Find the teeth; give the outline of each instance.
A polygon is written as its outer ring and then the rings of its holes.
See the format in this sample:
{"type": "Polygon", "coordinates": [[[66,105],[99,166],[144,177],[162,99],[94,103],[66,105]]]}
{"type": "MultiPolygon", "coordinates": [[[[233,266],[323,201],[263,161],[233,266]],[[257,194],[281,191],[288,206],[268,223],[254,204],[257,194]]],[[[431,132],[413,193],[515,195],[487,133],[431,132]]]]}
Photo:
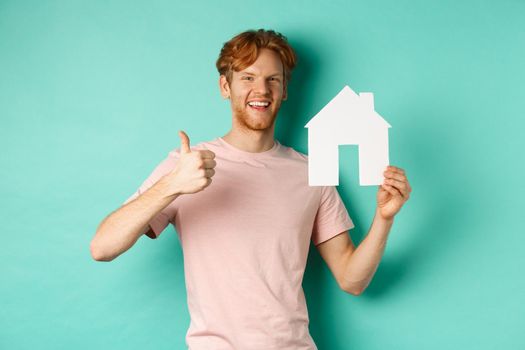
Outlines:
{"type": "Polygon", "coordinates": [[[253,106],[260,106],[267,107],[269,104],[269,102],[263,102],[253,101],[248,103],[250,104],[248,105],[253,106]]]}

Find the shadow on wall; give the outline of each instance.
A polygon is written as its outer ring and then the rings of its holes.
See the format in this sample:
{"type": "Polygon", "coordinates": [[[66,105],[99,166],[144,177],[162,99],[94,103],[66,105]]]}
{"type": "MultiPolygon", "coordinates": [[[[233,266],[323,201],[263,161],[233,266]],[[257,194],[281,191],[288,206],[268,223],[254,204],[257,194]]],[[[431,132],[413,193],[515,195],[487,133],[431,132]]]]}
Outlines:
{"type": "MultiPolygon", "coordinates": [[[[275,134],[275,138],[285,145],[306,144],[307,136],[307,131],[304,126],[312,116],[308,114],[308,102],[316,92],[312,85],[315,83],[315,76],[319,74],[322,66],[328,63],[322,62],[322,54],[313,50],[311,41],[306,40],[290,40],[290,43],[296,52],[298,58],[296,68],[293,70],[291,79],[288,85],[288,99],[282,103],[276,122],[275,134]]],[[[307,153],[306,149],[297,151],[307,153]]]]}
{"type": "MultiPolygon", "coordinates": [[[[382,260],[371,283],[363,294],[358,297],[369,302],[379,298],[388,298],[389,294],[418,279],[424,272],[421,262],[439,265],[446,263],[441,258],[455,238],[454,227],[461,227],[464,223],[468,205],[456,205],[452,210],[449,203],[465,203],[466,193],[474,193],[475,189],[464,186],[455,190],[444,190],[437,185],[444,174],[438,169],[447,169],[452,164],[460,164],[463,155],[457,152],[445,152],[435,145],[445,138],[447,131],[440,123],[439,115],[421,120],[421,115],[432,116],[432,110],[421,110],[408,103],[397,106],[398,110],[392,111],[392,115],[397,114],[399,118],[416,122],[407,124],[403,130],[391,130],[391,141],[398,147],[391,147],[402,156],[404,164],[397,164],[394,158],[391,163],[406,169],[414,193],[398,217],[404,220],[403,226],[409,230],[402,233],[407,243],[388,258],[382,260]],[[409,174],[416,174],[421,178],[417,179],[409,174]]],[[[337,288],[336,281],[315,247],[311,244],[303,285],[308,304],[311,333],[319,349],[346,349],[352,347],[352,335],[358,329],[350,323],[360,315],[350,315],[333,300],[334,292],[330,289],[337,288]]],[[[305,144],[308,135],[304,126],[311,116],[307,115],[307,103],[315,94],[315,86],[322,75],[323,66],[329,64],[330,52],[315,52],[311,40],[292,42],[299,58],[298,64],[289,86],[289,99],[283,104],[276,129],[276,138],[286,145],[305,144]]],[[[358,245],[366,235],[371,224],[352,214],[358,212],[356,203],[347,199],[347,192],[341,185],[340,193],[356,227],[350,231],[354,244],[358,245]]],[[[419,81],[411,92],[413,99],[424,100],[426,81],[419,81]]],[[[341,293],[341,299],[355,297],[339,289],[335,293],[341,293]]],[[[453,105],[449,109],[453,114],[453,105]]],[[[370,200],[376,201],[375,195],[370,200]]]]}

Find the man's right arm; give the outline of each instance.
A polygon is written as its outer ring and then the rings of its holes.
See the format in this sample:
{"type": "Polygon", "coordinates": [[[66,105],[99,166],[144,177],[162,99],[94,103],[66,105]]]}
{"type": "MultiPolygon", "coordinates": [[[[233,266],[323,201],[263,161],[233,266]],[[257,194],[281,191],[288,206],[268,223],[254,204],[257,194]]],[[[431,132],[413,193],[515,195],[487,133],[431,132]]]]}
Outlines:
{"type": "Polygon", "coordinates": [[[113,212],[104,219],[99,226],[94,237],[91,242],[90,247],[92,258],[98,261],[110,261],[126,251],[133,246],[140,236],[149,231],[149,222],[161,211],[177,198],[179,194],[170,194],[168,181],[169,177],[165,176],[138,197],[113,212]]]}
{"type": "Polygon", "coordinates": [[[149,224],[152,219],[180,195],[200,192],[209,186],[215,173],[214,167],[216,166],[215,155],[211,150],[191,151],[188,136],[180,130],[181,144],[181,154],[174,169],[159,179],[155,184],[131,201],[109,215],[100,224],[90,245],[91,255],[96,261],[111,261],[134,245],[138,238],[149,231],[149,224]]]}

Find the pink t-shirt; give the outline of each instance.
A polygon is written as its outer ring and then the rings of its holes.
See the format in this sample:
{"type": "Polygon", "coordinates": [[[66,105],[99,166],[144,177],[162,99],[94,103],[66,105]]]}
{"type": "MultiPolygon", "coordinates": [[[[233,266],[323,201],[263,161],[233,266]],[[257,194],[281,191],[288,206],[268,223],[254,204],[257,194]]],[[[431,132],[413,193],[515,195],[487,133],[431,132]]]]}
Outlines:
{"type": "MultiPolygon", "coordinates": [[[[208,149],[215,153],[216,172],[209,187],[198,193],[181,195],[152,219],[149,226],[157,237],[170,223],[174,225],[182,246],[188,307],[191,320],[186,336],[186,342],[190,350],[246,349],[310,349],[317,349],[308,329],[309,319],[302,284],[308,253],[310,240],[317,245],[353,227],[353,223],[335,187],[309,187],[307,156],[275,141],[273,148],[265,152],[253,153],[240,150],[220,138],[192,146],[192,150],[208,149]]],[[[137,197],[174,168],[181,152],[178,148],[171,151],[126,203],[137,197]]]]}

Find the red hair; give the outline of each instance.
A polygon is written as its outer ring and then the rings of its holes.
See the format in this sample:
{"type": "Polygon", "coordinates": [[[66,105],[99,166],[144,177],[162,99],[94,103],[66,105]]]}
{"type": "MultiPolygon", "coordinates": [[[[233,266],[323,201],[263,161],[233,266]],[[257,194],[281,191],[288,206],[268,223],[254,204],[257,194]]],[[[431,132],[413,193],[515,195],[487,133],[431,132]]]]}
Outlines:
{"type": "Polygon", "coordinates": [[[232,71],[241,71],[254,63],[257,59],[260,50],[264,48],[270,49],[276,52],[279,56],[283,65],[284,69],[283,75],[285,84],[291,79],[291,72],[295,66],[297,61],[297,57],[293,49],[289,44],[285,36],[272,30],[258,29],[260,30],[248,30],[237,35],[223,45],[219,57],[216,62],[216,66],[220,74],[226,76],[228,83],[231,83],[232,71]]]}

